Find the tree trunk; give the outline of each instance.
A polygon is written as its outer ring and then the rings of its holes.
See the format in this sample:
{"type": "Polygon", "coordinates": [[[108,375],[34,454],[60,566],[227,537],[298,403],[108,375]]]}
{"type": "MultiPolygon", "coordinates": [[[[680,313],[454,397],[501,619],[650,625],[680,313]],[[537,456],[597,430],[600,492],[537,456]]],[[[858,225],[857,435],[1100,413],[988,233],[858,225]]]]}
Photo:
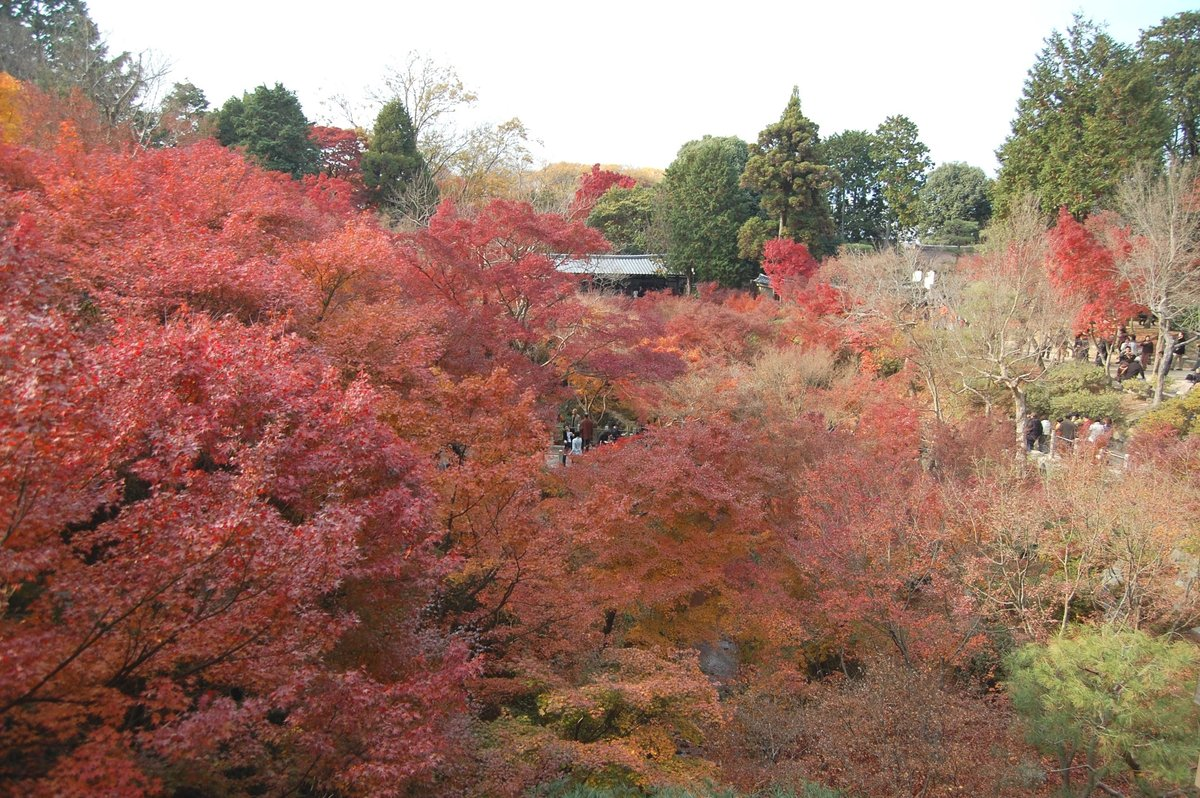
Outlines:
{"type": "Polygon", "coordinates": [[[936,419],[939,423],[943,421],[942,405],[940,395],[935,376],[932,369],[921,367],[922,375],[930,392],[932,407],[936,419]]]}
{"type": "Polygon", "coordinates": [[[1173,346],[1174,341],[1170,338],[1168,322],[1164,315],[1158,315],[1158,327],[1157,360],[1155,368],[1153,406],[1157,406],[1162,401],[1167,370],[1172,355],[1166,347],[1173,346]]]}
{"type": "Polygon", "coordinates": [[[1008,387],[1013,398],[1016,417],[1015,423],[1016,429],[1016,436],[1018,445],[1024,448],[1025,442],[1024,431],[1027,409],[1026,393],[1019,384],[1008,387]]]}

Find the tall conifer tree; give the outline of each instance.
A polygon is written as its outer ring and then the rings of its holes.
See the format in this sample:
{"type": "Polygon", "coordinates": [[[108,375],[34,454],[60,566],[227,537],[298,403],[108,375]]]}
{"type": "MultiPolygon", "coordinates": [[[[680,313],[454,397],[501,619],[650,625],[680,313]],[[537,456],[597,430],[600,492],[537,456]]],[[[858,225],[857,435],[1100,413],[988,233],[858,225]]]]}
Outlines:
{"type": "Polygon", "coordinates": [[[805,243],[815,255],[832,253],[835,230],[828,203],[827,195],[836,180],[836,171],[821,161],[818,126],[801,113],[798,87],[794,87],[790,98],[779,121],[764,128],[753,146],[741,180],[742,185],[760,193],[762,209],[771,217],[778,220],[778,235],[805,243]]]}
{"type": "Polygon", "coordinates": [[[1029,73],[1011,133],[997,153],[1001,166],[996,185],[996,209],[1004,215],[1025,192],[1034,192],[1047,218],[1064,205],[1078,218],[1111,201],[1121,179],[1135,164],[1160,161],[1171,128],[1150,70],[1129,48],[1113,40],[1100,26],[1078,15],[1065,34],[1054,31],[1029,73]]]}
{"type": "Polygon", "coordinates": [[[400,100],[393,100],[385,105],[377,116],[372,136],[367,150],[362,159],[363,183],[373,192],[379,201],[386,202],[393,200],[416,182],[428,184],[426,164],[417,146],[416,133],[409,114],[400,100]]]}

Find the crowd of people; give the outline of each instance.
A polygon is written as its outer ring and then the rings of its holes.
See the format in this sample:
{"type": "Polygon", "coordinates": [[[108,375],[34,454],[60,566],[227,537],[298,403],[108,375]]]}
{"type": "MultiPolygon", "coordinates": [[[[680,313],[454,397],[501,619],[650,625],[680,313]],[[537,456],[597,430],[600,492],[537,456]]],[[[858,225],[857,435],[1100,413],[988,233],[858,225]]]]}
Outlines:
{"type": "Polygon", "coordinates": [[[1098,454],[1105,450],[1113,435],[1113,427],[1111,418],[1095,420],[1075,414],[1062,416],[1055,423],[1049,417],[1030,412],[1025,419],[1024,434],[1026,451],[1037,451],[1045,454],[1058,455],[1065,455],[1074,451],[1078,445],[1088,445],[1094,447],[1098,454]]]}
{"type": "Polygon", "coordinates": [[[575,456],[581,455],[595,446],[614,443],[627,434],[619,424],[610,422],[600,426],[588,415],[584,415],[581,419],[576,411],[570,419],[562,422],[562,442],[561,464],[568,465],[568,455],[575,456]]]}
{"type": "MultiPolygon", "coordinates": [[[[1115,348],[1118,355],[1116,377],[1119,382],[1136,378],[1145,379],[1155,365],[1154,357],[1157,345],[1156,336],[1147,334],[1140,340],[1122,325],[1113,341],[1101,337],[1096,340],[1096,352],[1094,363],[1101,367],[1107,367],[1111,352],[1115,348]]],[[[1183,331],[1178,331],[1173,334],[1173,340],[1162,355],[1167,361],[1164,372],[1176,367],[1182,368],[1188,339],[1183,331]]],[[[1088,360],[1090,348],[1089,340],[1078,334],[1071,347],[1074,360],[1088,360]]],[[[1199,359],[1192,371],[1200,367],[1199,359]]]]}
{"type": "MultiPolygon", "coordinates": [[[[1028,413],[1024,423],[1024,442],[1026,451],[1062,456],[1071,453],[1081,446],[1087,446],[1099,456],[1106,452],[1113,433],[1112,419],[1107,418],[1093,419],[1074,414],[1053,418],[1035,413],[1028,413]]],[[[1111,354],[1117,354],[1116,380],[1145,379],[1160,366],[1155,360],[1157,337],[1148,333],[1140,339],[1122,325],[1112,339],[1102,337],[1090,339],[1078,334],[1069,347],[1073,360],[1087,362],[1092,350],[1092,340],[1096,341],[1093,361],[1097,367],[1107,368],[1111,354]]],[[[1166,358],[1164,373],[1174,368],[1186,368],[1183,361],[1190,338],[1182,331],[1176,331],[1159,357],[1166,358]]],[[[1193,383],[1199,380],[1200,356],[1186,379],[1193,383]]]]}

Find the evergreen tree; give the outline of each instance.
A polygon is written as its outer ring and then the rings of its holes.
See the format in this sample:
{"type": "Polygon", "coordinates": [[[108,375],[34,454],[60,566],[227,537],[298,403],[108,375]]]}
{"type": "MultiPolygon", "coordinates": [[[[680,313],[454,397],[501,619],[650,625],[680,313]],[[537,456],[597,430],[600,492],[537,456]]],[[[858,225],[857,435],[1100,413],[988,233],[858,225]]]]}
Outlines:
{"type": "Polygon", "coordinates": [[[821,161],[818,127],[801,112],[798,88],[794,87],[790,98],[779,121],[764,128],[751,150],[741,181],[742,185],[760,193],[763,210],[773,219],[778,219],[778,234],[806,244],[815,256],[831,254],[834,249],[835,229],[826,197],[836,178],[834,170],[821,161]]]}
{"type": "Polygon", "coordinates": [[[656,186],[640,183],[632,187],[614,186],[598,198],[587,220],[587,225],[600,231],[610,243],[615,254],[645,254],[650,246],[651,229],[658,191],[656,186]]]}
{"type": "Polygon", "coordinates": [[[1174,131],[1169,147],[1171,154],[1178,158],[1193,158],[1200,154],[1200,12],[1188,11],[1165,19],[1158,25],[1144,32],[1139,42],[1139,49],[1153,74],[1155,83],[1162,91],[1174,131]]]}
{"type": "Polygon", "coordinates": [[[1143,795],[1160,794],[1164,788],[1188,786],[1200,743],[1200,714],[1190,698],[1196,679],[1197,655],[1190,644],[1151,637],[1140,631],[1119,631],[1104,627],[1080,630],[1074,638],[1056,638],[1044,645],[1032,643],[1012,653],[1005,662],[1011,677],[1007,686],[1015,709],[1025,722],[1029,741],[1041,752],[1056,758],[1062,777],[1062,795],[1087,798],[1104,779],[1114,776],[1131,779],[1143,795]]]}
{"type": "Polygon", "coordinates": [[[1091,21],[1077,16],[1065,35],[1054,31],[1029,73],[1010,134],[996,154],[1001,162],[995,198],[998,213],[1004,214],[1025,193],[1034,192],[1047,219],[1062,205],[1079,218],[1108,203],[1123,176],[1136,164],[1159,162],[1170,132],[1170,123],[1148,67],[1091,21]]]}
{"type": "Polygon", "coordinates": [[[897,240],[910,237],[919,223],[920,206],[919,197],[926,175],[932,164],[928,156],[928,148],[920,141],[918,127],[904,115],[887,117],[877,129],[872,141],[872,157],[879,167],[879,177],[885,208],[885,218],[890,239],[897,240]]]}
{"type": "Polygon", "coordinates": [[[837,172],[839,179],[830,193],[833,216],[839,241],[850,243],[876,243],[886,238],[885,207],[880,179],[880,165],[875,159],[878,147],[873,134],[867,131],[847,130],[829,137],[823,144],[824,160],[837,172]]]}
{"type": "Polygon", "coordinates": [[[367,150],[362,157],[363,183],[372,191],[378,202],[387,203],[395,200],[418,184],[424,186],[429,184],[426,164],[417,146],[417,139],[412,121],[402,101],[394,100],[385,104],[378,114],[367,150]]]}
{"type": "Polygon", "coordinates": [[[267,169],[288,173],[295,177],[316,173],[318,169],[318,148],[310,137],[311,125],[304,115],[298,97],[278,82],[273,89],[263,85],[239,98],[230,98],[217,113],[216,126],[218,140],[222,145],[243,147],[249,155],[267,169]]]}
{"type": "Polygon", "coordinates": [[[777,238],[778,232],[778,226],[777,221],[765,217],[760,209],[759,213],[745,221],[737,233],[738,253],[740,257],[749,261],[758,262],[762,260],[764,247],[767,241],[777,238]]]}
{"type": "Polygon", "coordinates": [[[758,273],[755,264],[739,257],[737,245],[738,230],[753,215],[757,201],[755,195],[740,186],[739,181],[748,159],[748,145],[737,137],[705,137],[684,145],[666,171],[663,184],[664,198],[662,209],[668,244],[667,264],[688,276],[690,281],[716,281],[728,286],[745,285],[758,273]]]}
{"type": "Polygon", "coordinates": [[[200,135],[210,105],[203,91],[190,82],[175,84],[160,104],[155,114],[146,116],[150,124],[145,139],[146,143],[156,146],[174,146],[180,142],[200,135]]]}
{"type": "Polygon", "coordinates": [[[919,194],[922,240],[935,244],[967,245],[977,243],[979,232],[991,216],[991,182],[982,169],[964,163],[950,162],[939,166],[930,173],[919,194]]]}
{"type": "Polygon", "coordinates": [[[125,52],[111,56],[98,27],[89,15],[86,3],[81,0],[21,0],[17,2],[0,2],[0,71],[50,90],[66,93],[77,89],[92,102],[101,120],[111,128],[132,121],[143,110],[139,107],[164,70],[152,66],[144,57],[125,52]]]}
{"type": "Polygon", "coordinates": [[[50,88],[70,88],[74,83],[69,76],[69,55],[81,50],[94,50],[102,46],[98,29],[88,15],[86,5],[82,0],[34,0],[30,2],[4,2],[0,4],[0,69],[22,80],[34,82],[50,88]]]}

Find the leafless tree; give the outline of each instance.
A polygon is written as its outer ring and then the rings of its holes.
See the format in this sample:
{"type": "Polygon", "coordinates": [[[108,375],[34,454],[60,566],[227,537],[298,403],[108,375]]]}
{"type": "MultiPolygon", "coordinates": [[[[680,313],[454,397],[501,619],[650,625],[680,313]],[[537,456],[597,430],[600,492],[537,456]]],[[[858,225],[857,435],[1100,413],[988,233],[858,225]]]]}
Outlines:
{"type": "Polygon", "coordinates": [[[415,230],[425,226],[436,210],[439,199],[439,190],[436,182],[428,171],[422,170],[411,180],[404,184],[385,201],[384,206],[387,215],[397,229],[408,230],[415,230]]]}
{"type": "Polygon", "coordinates": [[[1073,302],[1056,292],[1048,279],[1045,229],[1035,201],[1031,198],[1015,206],[1004,221],[994,226],[980,258],[952,284],[944,284],[942,296],[957,323],[952,334],[947,337],[948,351],[957,363],[961,378],[979,378],[1007,392],[1013,401],[1017,441],[1022,440],[1028,387],[1043,379],[1048,354],[1057,344],[1069,338],[1071,320],[1075,317],[1073,302]]]}
{"type": "Polygon", "coordinates": [[[1200,302],[1200,197],[1197,193],[1198,170],[1193,162],[1171,164],[1164,174],[1157,174],[1146,167],[1138,168],[1122,185],[1118,194],[1119,210],[1130,228],[1132,243],[1131,252],[1118,265],[1119,273],[1131,284],[1134,300],[1148,308],[1155,317],[1158,331],[1157,351],[1159,356],[1155,371],[1154,404],[1161,402],[1168,362],[1167,348],[1174,345],[1170,332],[1171,323],[1200,302]]]}
{"type": "MultiPolygon", "coordinates": [[[[465,85],[455,69],[417,51],[410,51],[400,64],[388,69],[381,85],[368,93],[373,104],[379,106],[397,99],[403,104],[412,122],[418,146],[431,178],[439,190],[435,192],[419,182],[388,201],[389,211],[404,223],[425,219],[432,213],[438,197],[451,199],[460,204],[470,204],[486,197],[520,195],[523,187],[522,177],[532,165],[529,132],[519,118],[514,118],[499,124],[485,122],[469,126],[461,124],[460,113],[476,104],[477,94],[465,85]]],[[[351,123],[357,126],[366,113],[344,97],[332,97],[332,102],[351,123]]]]}
{"type": "Polygon", "coordinates": [[[951,322],[939,312],[946,307],[944,292],[952,277],[943,269],[940,273],[916,247],[892,247],[878,252],[848,254],[829,267],[856,301],[846,317],[850,323],[878,322],[899,335],[906,344],[908,361],[920,374],[928,391],[935,416],[940,421],[943,416],[944,365],[946,350],[946,329],[951,322]]]}

